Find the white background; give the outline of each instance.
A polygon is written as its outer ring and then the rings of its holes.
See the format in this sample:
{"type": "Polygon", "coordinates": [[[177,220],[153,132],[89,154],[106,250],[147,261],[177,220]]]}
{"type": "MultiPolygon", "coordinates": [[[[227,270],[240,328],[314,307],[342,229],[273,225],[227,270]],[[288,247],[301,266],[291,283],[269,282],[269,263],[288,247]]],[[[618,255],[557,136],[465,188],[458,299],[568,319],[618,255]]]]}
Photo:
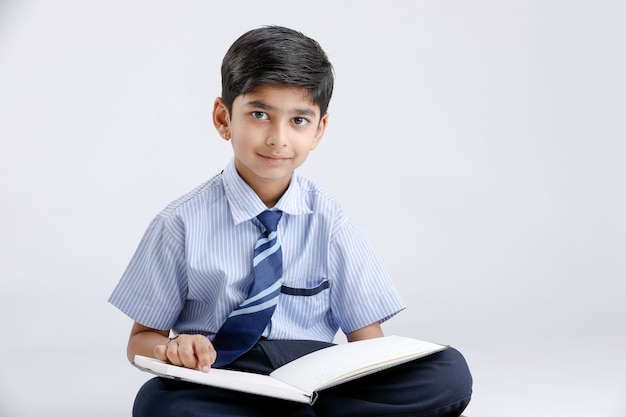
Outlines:
{"type": "Polygon", "coordinates": [[[106,301],[151,219],[167,203],[221,170],[232,155],[230,145],[219,138],[210,122],[212,102],[220,93],[219,64],[229,45],[244,31],[267,24],[289,25],[320,41],[336,68],[336,90],[329,108],[330,124],[323,142],[301,170],[337,198],[366,230],[405,297],[408,309],[385,325],[385,331],[453,345],[464,353],[475,376],[474,398],[466,412],[469,417],[562,416],[626,417],[625,296],[626,252],[626,7],[622,1],[308,1],[39,1],[0,1],[0,315],[4,324],[0,348],[0,416],[129,416],[136,390],[150,377],[127,364],[124,349],[132,322],[106,301]]]}

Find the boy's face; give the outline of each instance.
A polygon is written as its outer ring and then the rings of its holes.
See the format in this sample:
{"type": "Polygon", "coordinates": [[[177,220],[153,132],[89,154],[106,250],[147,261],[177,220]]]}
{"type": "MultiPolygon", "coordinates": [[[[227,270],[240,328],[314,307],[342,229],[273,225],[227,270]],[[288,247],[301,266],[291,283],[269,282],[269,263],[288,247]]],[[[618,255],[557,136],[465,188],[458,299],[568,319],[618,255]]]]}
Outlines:
{"type": "Polygon", "coordinates": [[[234,151],[235,165],[239,174],[263,200],[263,195],[269,193],[282,193],[288,187],[293,171],[305,161],[310,151],[315,149],[322,137],[327,123],[327,115],[321,117],[319,107],[312,102],[304,89],[288,86],[262,86],[247,94],[236,97],[233,103],[231,115],[219,97],[215,103],[213,117],[215,126],[224,139],[231,140],[234,151]]]}

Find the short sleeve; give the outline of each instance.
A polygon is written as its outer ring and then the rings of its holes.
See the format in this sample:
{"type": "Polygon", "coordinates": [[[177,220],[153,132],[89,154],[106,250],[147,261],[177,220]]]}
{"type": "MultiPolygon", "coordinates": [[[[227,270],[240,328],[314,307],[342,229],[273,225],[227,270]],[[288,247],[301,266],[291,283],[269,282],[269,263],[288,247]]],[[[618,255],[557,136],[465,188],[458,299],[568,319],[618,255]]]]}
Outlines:
{"type": "Polygon", "coordinates": [[[145,326],[162,330],[168,330],[172,328],[182,310],[187,291],[187,280],[185,264],[184,241],[184,231],[183,227],[170,218],[158,216],[149,225],[139,245],[122,277],[109,298],[109,302],[135,321],[145,326]]]}
{"type": "Polygon", "coordinates": [[[375,322],[384,322],[404,309],[405,305],[399,293],[382,262],[364,233],[353,221],[348,220],[341,227],[331,241],[331,250],[330,259],[332,280],[331,284],[332,292],[331,305],[335,318],[344,332],[349,333],[375,322]]]}

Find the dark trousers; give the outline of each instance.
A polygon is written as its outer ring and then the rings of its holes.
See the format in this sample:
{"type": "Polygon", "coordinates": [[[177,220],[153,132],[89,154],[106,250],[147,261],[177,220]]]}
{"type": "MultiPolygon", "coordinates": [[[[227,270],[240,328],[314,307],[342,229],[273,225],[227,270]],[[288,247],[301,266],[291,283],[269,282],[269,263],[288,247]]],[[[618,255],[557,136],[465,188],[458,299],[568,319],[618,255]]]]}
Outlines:
{"type": "MultiPolygon", "coordinates": [[[[302,417],[379,417],[387,416],[402,417],[458,417],[469,403],[472,391],[472,378],[465,360],[461,354],[452,347],[444,351],[321,391],[313,406],[162,378],[151,379],[141,388],[136,398],[133,411],[133,417],[275,417],[279,416],[302,417]]],[[[247,354],[233,363],[232,368],[267,374],[279,366],[307,353],[330,345],[326,343],[306,341],[261,341],[247,354]]]]}

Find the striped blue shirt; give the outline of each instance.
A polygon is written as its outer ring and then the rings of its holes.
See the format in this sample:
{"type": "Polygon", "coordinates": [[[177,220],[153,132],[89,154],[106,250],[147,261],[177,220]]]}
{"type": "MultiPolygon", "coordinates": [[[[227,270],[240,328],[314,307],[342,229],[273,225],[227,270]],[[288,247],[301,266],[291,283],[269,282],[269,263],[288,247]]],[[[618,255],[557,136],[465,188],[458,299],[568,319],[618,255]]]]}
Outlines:
{"type": "MultiPolygon", "coordinates": [[[[154,218],[148,227],[134,255],[109,299],[111,303],[135,321],[147,327],[179,333],[205,334],[211,340],[231,312],[245,299],[253,278],[252,263],[254,245],[264,228],[255,217],[267,208],[255,193],[239,176],[232,159],[224,171],[170,204],[154,218]]],[[[404,304],[382,263],[363,232],[346,213],[340,205],[308,180],[294,173],[289,187],[274,208],[284,211],[277,229],[283,252],[282,288],[277,307],[264,335],[271,339],[303,339],[332,341],[338,330],[349,333],[375,322],[383,322],[405,308],[404,304]]]]}

